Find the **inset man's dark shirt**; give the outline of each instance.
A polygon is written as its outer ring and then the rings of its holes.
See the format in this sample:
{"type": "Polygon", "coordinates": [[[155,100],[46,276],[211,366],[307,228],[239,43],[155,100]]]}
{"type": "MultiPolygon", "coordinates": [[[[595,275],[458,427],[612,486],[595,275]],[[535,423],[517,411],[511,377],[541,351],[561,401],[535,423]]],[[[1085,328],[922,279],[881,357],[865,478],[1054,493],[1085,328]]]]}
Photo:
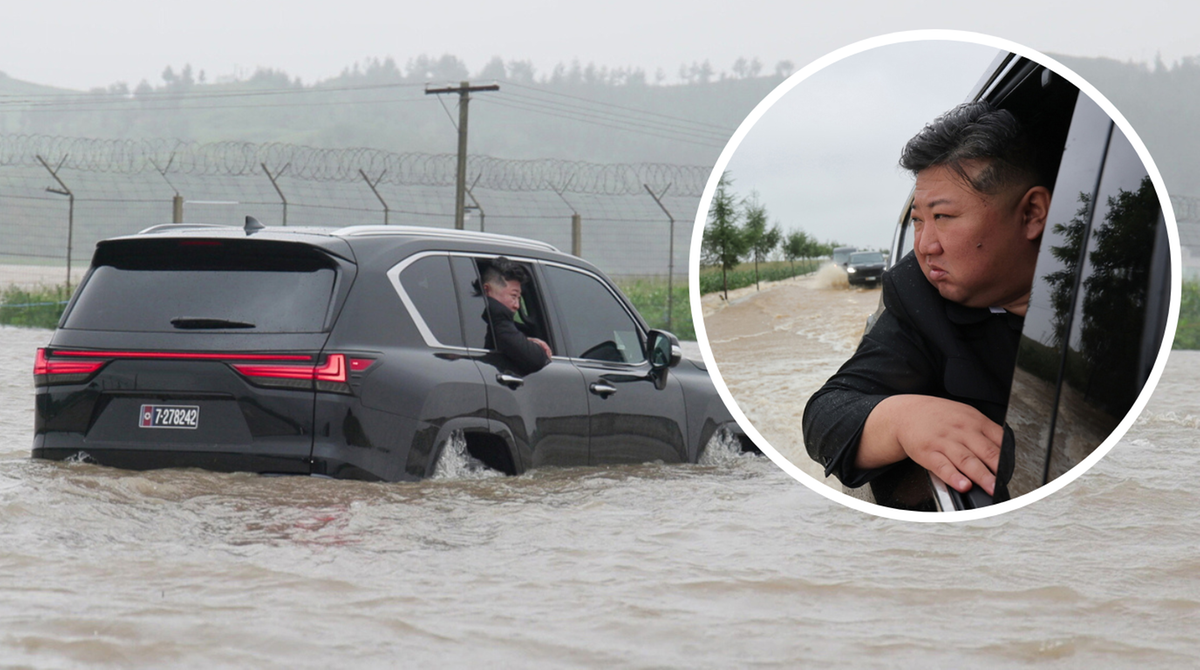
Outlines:
{"type": "Polygon", "coordinates": [[[497,350],[511,361],[519,374],[524,375],[539,370],[549,363],[549,359],[542,348],[533,342],[519,330],[513,319],[513,312],[501,303],[490,296],[487,299],[487,313],[482,317],[490,324],[484,348],[497,350]]]}
{"type": "Polygon", "coordinates": [[[860,471],[854,464],[866,419],[877,404],[887,397],[902,394],[921,394],[958,401],[970,405],[998,424],[1003,424],[1024,318],[1005,312],[994,313],[986,308],[970,308],[944,299],[923,274],[915,256],[911,252],[883,275],[883,311],[874,326],[863,338],[855,354],[810,399],[803,414],[803,436],[810,456],[849,487],[861,486],[895,466],[860,471]]]}

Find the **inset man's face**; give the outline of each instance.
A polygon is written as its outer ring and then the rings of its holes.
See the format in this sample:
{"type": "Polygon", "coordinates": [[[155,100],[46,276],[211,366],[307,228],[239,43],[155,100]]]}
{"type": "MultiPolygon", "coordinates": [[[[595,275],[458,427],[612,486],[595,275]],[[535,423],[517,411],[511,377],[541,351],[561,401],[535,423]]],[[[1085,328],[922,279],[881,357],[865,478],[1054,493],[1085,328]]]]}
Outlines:
{"type": "Polygon", "coordinates": [[[484,289],[485,295],[495,299],[515,313],[520,308],[521,288],[521,282],[514,280],[501,281],[504,283],[484,283],[484,289]]]}
{"type": "MultiPolygon", "coordinates": [[[[1049,204],[1049,193],[1044,187],[1035,187],[1024,193],[1004,192],[991,196],[978,192],[950,168],[936,165],[917,174],[911,213],[915,254],[926,277],[945,299],[971,307],[1001,307],[1024,316],[1035,269],[1038,245],[1049,204]]],[[[966,169],[973,178],[983,164],[974,164],[966,169]]]]}

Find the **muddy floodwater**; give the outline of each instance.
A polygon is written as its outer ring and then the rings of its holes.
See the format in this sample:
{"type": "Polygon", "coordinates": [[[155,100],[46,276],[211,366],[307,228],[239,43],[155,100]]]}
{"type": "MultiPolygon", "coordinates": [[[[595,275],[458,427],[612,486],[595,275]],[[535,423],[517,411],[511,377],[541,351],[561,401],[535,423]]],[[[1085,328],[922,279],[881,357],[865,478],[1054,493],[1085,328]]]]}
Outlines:
{"type": "MultiPolygon", "coordinates": [[[[853,354],[869,316],[877,310],[880,293],[878,288],[850,287],[843,271],[831,264],[812,275],[730,292],[728,301],[716,293],[704,296],[704,327],[722,379],[748,419],[778,452],[815,479],[825,480],[823,469],[806,454],[800,425],[806,400],[853,354]]],[[[837,490],[843,489],[835,477],[826,481],[837,490]]]]}
{"type": "MultiPolygon", "coordinates": [[[[33,353],[50,332],[0,327],[0,668],[225,668],[561,667],[704,668],[748,667],[1193,668],[1200,660],[1200,488],[1196,487],[1199,353],[1178,351],[1144,417],[1106,459],[1066,489],[1034,505],[989,520],[951,524],[914,524],[878,518],[832,503],[793,481],[765,458],[725,456],[705,465],[541,470],[513,478],[481,476],[462,470],[419,484],[374,484],[173,470],[135,472],[30,459],[33,353]]],[[[805,339],[841,346],[816,313],[794,323],[805,339]]],[[[808,382],[779,368],[760,384],[801,393],[808,382]]],[[[783,398],[757,416],[782,416],[799,410],[783,398]]],[[[834,297],[872,304],[876,291],[834,297]]],[[[794,318],[768,309],[772,323],[794,318]]]]}

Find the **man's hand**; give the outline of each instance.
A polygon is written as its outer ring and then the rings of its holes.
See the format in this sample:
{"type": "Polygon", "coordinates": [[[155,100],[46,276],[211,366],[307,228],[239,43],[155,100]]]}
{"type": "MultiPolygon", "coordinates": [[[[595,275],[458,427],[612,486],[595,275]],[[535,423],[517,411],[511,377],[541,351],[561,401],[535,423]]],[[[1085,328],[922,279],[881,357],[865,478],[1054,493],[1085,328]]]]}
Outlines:
{"type": "Polygon", "coordinates": [[[544,341],[538,338],[530,337],[529,340],[540,347],[545,353],[548,359],[552,357],[552,353],[551,349],[548,344],[544,341]]]}
{"type": "Polygon", "coordinates": [[[954,489],[964,493],[970,489],[972,481],[981,486],[989,495],[994,493],[995,479],[1004,429],[971,406],[947,399],[920,395],[896,395],[881,401],[870,414],[865,424],[855,464],[860,470],[880,467],[900,461],[906,456],[935,474],[954,489]]]}

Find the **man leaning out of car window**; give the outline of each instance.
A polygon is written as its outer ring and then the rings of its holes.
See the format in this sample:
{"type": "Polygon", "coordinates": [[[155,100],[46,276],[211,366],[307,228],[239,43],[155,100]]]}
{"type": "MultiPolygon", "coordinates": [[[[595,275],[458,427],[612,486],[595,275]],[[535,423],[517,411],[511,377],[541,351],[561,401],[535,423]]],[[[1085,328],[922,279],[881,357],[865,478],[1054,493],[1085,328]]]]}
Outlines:
{"type": "Polygon", "coordinates": [[[482,273],[483,292],[487,299],[487,310],[483,317],[489,324],[486,347],[497,350],[511,361],[521,374],[527,374],[539,370],[548,363],[552,354],[550,347],[545,341],[522,332],[514,318],[521,306],[522,284],[528,279],[524,267],[504,257],[498,257],[485,266],[482,273]]]}
{"type": "Polygon", "coordinates": [[[1052,197],[1036,166],[1035,150],[1016,117],[983,101],[958,106],[933,121],[906,144],[899,163],[916,176],[911,215],[914,249],[883,276],[883,313],[849,361],[810,399],[803,416],[804,438],[810,455],[848,486],[859,486],[888,472],[895,464],[910,458],[962,493],[974,484],[993,495],[1004,432],[1002,428],[1022,325],[1028,305],[1040,240],[1052,197]]]}

